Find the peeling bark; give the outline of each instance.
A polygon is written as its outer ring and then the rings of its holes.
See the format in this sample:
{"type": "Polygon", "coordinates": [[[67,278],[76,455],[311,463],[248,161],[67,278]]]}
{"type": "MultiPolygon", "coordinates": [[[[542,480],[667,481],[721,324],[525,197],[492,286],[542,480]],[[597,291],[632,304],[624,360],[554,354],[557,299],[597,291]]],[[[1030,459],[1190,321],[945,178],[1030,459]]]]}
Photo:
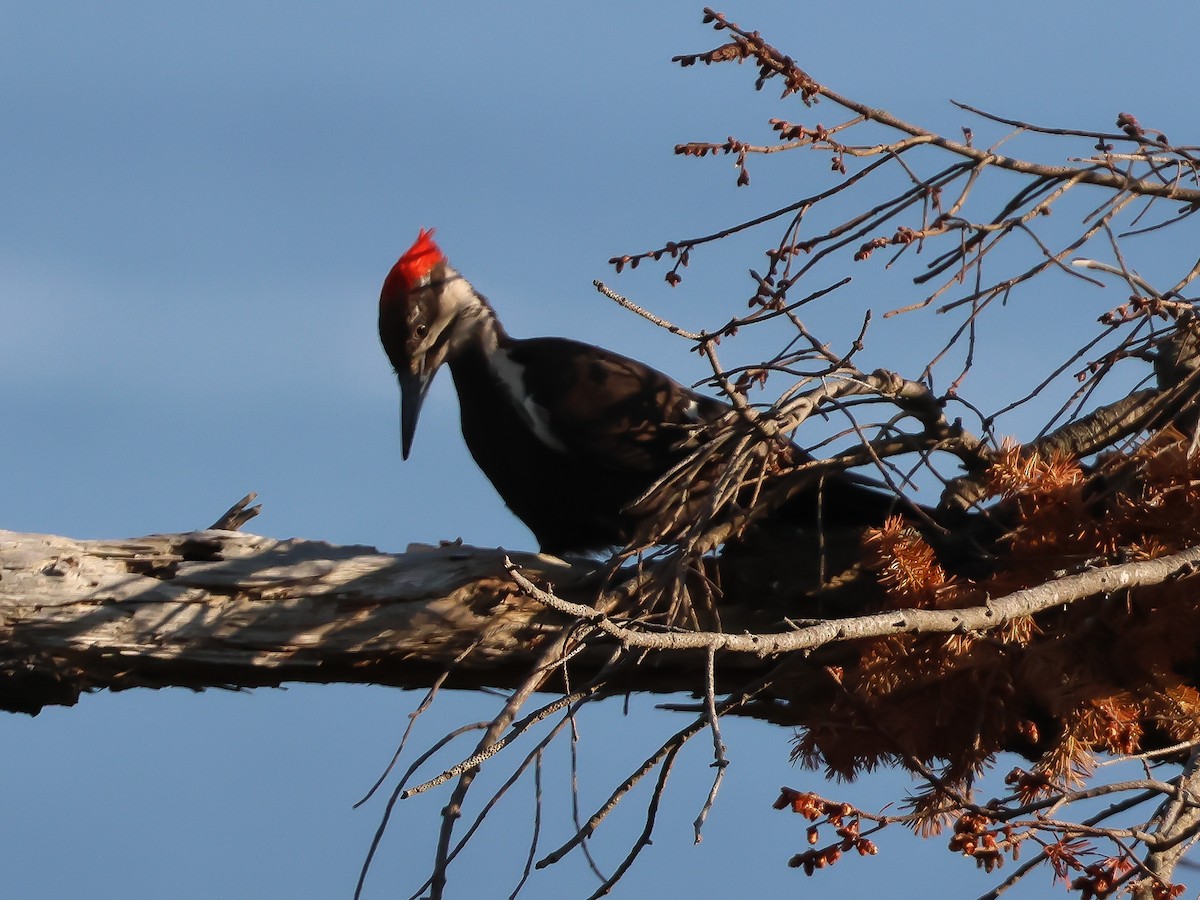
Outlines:
{"type": "MultiPolygon", "coordinates": [[[[280,684],[287,681],[377,683],[409,687],[426,685],[474,642],[479,644],[454,675],[461,686],[500,685],[524,672],[533,644],[562,625],[516,591],[504,574],[502,551],[462,547],[420,548],[401,555],[381,554],[373,548],[302,540],[278,540],[237,532],[211,530],[116,541],[78,541],[60,537],[0,532],[0,709],[35,713],[47,704],[73,704],[82,691],[168,686],[237,688],[280,684]]],[[[547,579],[567,586],[589,577],[591,568],[524,553],[519,562],[547,579]]]]}
{"type": "MultiPolygon", "coordinates": [[[[46,705],[73,705],[84,691],[138,687],[247,688],[292,682],[381,684],[425,688],[448,669],[450,688],[514,687],[527,677],[545,641],[576,623],[526,597],[506,573],[503,560],[509,555],[528,576],[579,602],[595,603],[603,575],[596,562],[464,546],[416,547],[394,556],[363,546],[338,546],[319,541],[274,539],[233,531],[208,530],[113,541],[82,541],[61,537],[0,531],[0,709],[37,714],[46,705]]],[[[612,688],[670,692],[700,688],[700,655],[686,654],[658,659],[616,678],[612,688]]],[[[589,677],[609,657],[603,641],[594,641],[571,662],[572,676],[589,677]]],[[[767,665],[762,660],[731,660],[725,671],[747,678],[767,665]]]]}

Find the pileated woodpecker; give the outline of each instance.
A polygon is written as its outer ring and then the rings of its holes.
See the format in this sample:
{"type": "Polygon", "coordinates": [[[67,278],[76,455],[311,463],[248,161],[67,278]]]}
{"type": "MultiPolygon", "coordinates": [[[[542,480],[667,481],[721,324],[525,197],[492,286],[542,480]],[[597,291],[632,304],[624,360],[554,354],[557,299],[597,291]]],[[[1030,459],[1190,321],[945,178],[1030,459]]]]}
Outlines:
{"type": "MultiPolygon", "coordinates": [[[[563,338],[511,339],[486,300],[447,261],[427,230],[421,230],[416,241],[391,269],[380,292],[379,335],[400,383],[402,455],[408,459],[423,399],[438,368],[448,363],[460,402],[462,432],[472,456],[509,507],[531,529],[543,551],[551,553],[592,552],[626,544],[638,525],[630,505],[695,448],[696,427],[718,420],[730,409],[726,404],[694,392],[647,365],[599,347],[563,338]]],[[[822,504],[859,523],[879,522],[890,507],[891,499],[840,476],[827,480],[822,504]]],[[[810,495],[807,515],[815,517],[817,506],[810,495]]]]}

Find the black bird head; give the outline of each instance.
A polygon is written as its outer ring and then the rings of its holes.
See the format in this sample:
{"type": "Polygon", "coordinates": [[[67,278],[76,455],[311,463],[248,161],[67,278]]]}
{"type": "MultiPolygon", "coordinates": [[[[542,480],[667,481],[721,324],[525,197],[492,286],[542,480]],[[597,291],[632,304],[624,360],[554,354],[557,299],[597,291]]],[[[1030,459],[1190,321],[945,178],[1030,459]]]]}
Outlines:
{"type": "Polygon", "coordinates": [[[417,239],[391,269],[381,289],[379,313],[380,338],[399,380],[401,391],[401,425],[403,458],[408,459],[423,400],[438,369],[453,356],[464,336],[464,322],[472,318],[469,313],[485,307],[470,285],[450,267],[432,237],[434,231],[421,229],[417,239]]]}

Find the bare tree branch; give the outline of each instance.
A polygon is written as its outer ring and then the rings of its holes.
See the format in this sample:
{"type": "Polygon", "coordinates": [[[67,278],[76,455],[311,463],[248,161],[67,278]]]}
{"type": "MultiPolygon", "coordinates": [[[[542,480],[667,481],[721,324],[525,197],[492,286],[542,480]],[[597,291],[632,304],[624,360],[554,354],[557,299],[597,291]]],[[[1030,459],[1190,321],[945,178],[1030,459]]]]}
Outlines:
{"type": "Polygon", "coordinates": [[[748,654],[762,657],[807,650],[836,643],[905,633],[922,634],[984,632],[1037,613],[1094,596],[1108,594],[1140,586],[1160,584],[1169,579],[1190,572],[1200,564],[1200,545],[1169,556],[1094,569],[1056,579],[991,600],[984,606],[940,610],[902,609],[878,614],[832,620],[777,634],[742,634],[684,631],[651,632],[637,628],[635,623],[623,624],[587,605],[569,602],[537,587],[510,559],[505,565],[516,583],[532,598],[547,607],[586,622],[618,640],[623,646],[668,651],[697,649],[748,654]]]}

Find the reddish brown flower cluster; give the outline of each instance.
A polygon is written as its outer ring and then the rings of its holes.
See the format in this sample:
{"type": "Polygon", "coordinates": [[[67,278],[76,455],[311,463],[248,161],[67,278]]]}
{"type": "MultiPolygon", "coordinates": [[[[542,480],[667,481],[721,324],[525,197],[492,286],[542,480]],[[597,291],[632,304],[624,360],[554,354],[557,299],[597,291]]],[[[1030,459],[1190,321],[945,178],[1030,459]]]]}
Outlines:
{"type": "Polygon", "coordinates": [[[714,63],[733,61],[740,62],[752,58],[757,62],[759,70],[755,85],[756,90],[761,90],[767,81],[775,77],[781,77],[785,83],[781,96],[786,97],[792,94],[799,94],[805,105],[810,105],[819,94],[821,87],[789,57],[781,54],[765,42],[757,32],[745,32],[719,12],[705,7],[703,19],[704,24],[712,24],[715,30],[733,30],[734,36],[730,43],[722,45],[707,52],[684,54],[673,57],[672,61],[686,67],[702,62],[707,65],[714,63]]]}
{"type": "Polygon", "coordinates": [[[949,850],[974,858],[979,867],[990,873],[1003,865],[1005,854],[1009,853],[1014,860],[1018,858],[1019,842],[1013,840],[1013,829],[1009,826],[995,828],[993,820],[978,813],[968,813],[959,817],[955,823],[949,846],[949,850]]]}
{"type": "Polygon", "coordinates": [[[1164,298],[1135,295],[1131,295],[1127,302],[1099,316],[1098,321],[1105,325],[1115,325],[1127,323],[1148,316],[1152,316],[1167,320],[1170,316],[1164,298]]]}
{"type": "Polygon", "coordinates": [[[1026,803],[1052,792],[1056,788],[1045,772],[1030,772],[1020,767],[1014,767],[1005,778],[1005,784],[1012,788],[1019,799],[1026,803]]]}
{"type": "MultiPolygon", "coordinates": [[[[919,232],[907,226],[900,226],[891,237],[875,237],[861,245],[853,257],[855,261],[864,261],[870,258],[874,251],[889,246],[906,246],[922,239],[926,231],[919,232]]],[[[935,225],[933,230],[941,230],[941,225],[935,225]]],[[[841,170],[844,174],[844,165],[841,170]]]]}
{"type": "Polygon", "coordinates": [[[624,255],[612,258],[607,262],[615,268],[616,273],[622,272],[626,266],[632,269],[636,269],[642,260],[651,259],[657,262],[667,255],[676,260],[675,264],[665,277],[666,282],[673,287],[682,282],[682,277],[679,273],[680,267],[687,267],[690,261],[690,252],[689,247],[672,242],[668,242],[663,248],[635,255],[624,255]]]}
{"type": "Polygon", "coordinates": [[[824,128],[819,124],[813,129],[809,129],[800,124],[791,123],[779,118],[770,118],[769,123],[778,134],[781,140],[802,140],[806,139],[819,140],[826,138],[828,134],[824,128]]]}
{"type": "MultiPolygon", "coordinates": [[[[853,850],[861,856],[875,855],[879,852],[874,842],[860,834],[862,814],[848,804],[830,801],[812,793],[802,793],[783,786],[780,796],[773,805],[775,809],[789,808],[811,821],[824,819],[824,823],[833,827],[837,839],[825,847],[810,849],[789,858],[788,865],[794,868],[802,868],[809,875],[838,861],[843,854],[853,850]]],[[[815,845],[821,837],[819,823],[808,827],[806,834],[809,844],[815,845]]]]}
{"type": "Polygon", "coordinates": [[[1093,898],[1104,898],[1109,896],[1120,887],[1125,875],[1131,870],[1132,864],[1128,859],[1110,857],[1084,867],[1084,874],[1071,881],[1071,889],[1080,893],[1082,900],[1093,900],[1093,898]]]}
{"type": "MultiPolygon", "coordinates": [[[[1185,577],[1108,596],[1098,596],[1011,621],[987,633],[899,634],[862,643],[855,661],[846,665],[830,700],[803,717],[804,731],[793,754],[805,762],[846,778],[899,758],[937,767],[947,786],[962,785],[1001,750],[1019,749],[1036,760],[1031,772],[1018,776],[1017,791],[1027,796],[1080,783],[1090,772],[1094,753],[1132,754],[1163,745],[1200,739],[1200,696],[1188,673],[1200,672],[1200,598],[1191,579],[1185,577]]],[[[952,609],[986,605],[988,600],[1051,581],[1074,569],[1158,557],[1200,544],[1200,457],[1189,457],[1186,439],[1162,434],[1130,456],[1113,457],[1103,463],[1104,479],[1093,477],[1070,459],[1029,457],[1013,450],[1001,454],[991,473],[991,492],[1017,523],[1003,545],[1004,558],[994,574],[976,581],[946,572],[921,534],[897,519],[870,534],[865,549],[892,608],[952,609]]],[[[946,810],[942,802],[913,806],[928,815],[924,827],[935,832],[946,810]]]]}

